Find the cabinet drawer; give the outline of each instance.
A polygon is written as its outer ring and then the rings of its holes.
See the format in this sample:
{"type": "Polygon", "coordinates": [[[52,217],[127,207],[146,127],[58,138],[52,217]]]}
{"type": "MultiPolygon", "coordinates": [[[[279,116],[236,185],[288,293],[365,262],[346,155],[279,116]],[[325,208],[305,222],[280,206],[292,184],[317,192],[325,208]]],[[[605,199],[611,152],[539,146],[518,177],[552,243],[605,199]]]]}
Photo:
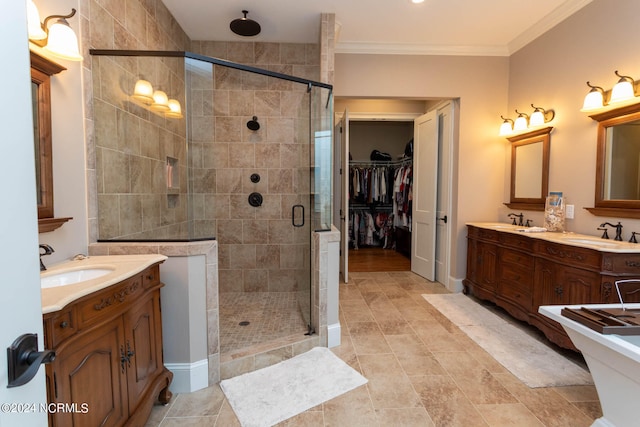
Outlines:
{"type": "Polygon", "coordinates": [[[136,275],[104,290],[93,294],[87,299],[78,304],[78,324],[81,328],[94,321],[101,318],[105,318],[118,313],[129,305],[139,297],[144,291],[142,285],[142,275],[136,275]]]}
{"type": "Polygon", "coordinates": [[[478,239],[491,241],[495,242],[499,242],[499,235],[498,231],[478,227],[468,226],[468,236],[478,239]]]}
{"type": "Polygon", "coordinates": [[[601,255],[599,251],[588,249],[549,242],[541,241],[537,241],[537,252],[540,256],[558,263],[595,271],[600,271],[601,259],[601,255]]]}
{"type": "Polygon", "coordinates": [[[627,254],[621,253],[618,254],[608,253],[603,254],[602,269],[605,271],[615,272],[616,275],[621,274],[625,274],[640,275],[640,254],[628,253],[627,254]]]}
{"type": "Polygon", "coordinates": [[[520,286],[525,289],[531,289],[533,282],[533,277],[532,270],[524,266],[519,265],[510,263],[503,263],[500,268],[500,281],[505,281],[513,283],[516,283],[520,286]]]}
{"type": "Polygon", "coordinates": [[[155,265],[145,270],[142,274],[142,278],[143,288],[146,289],[158,284],[160,275],[159,270],[159,265],[155,265]]]}
{"type": "Polygon", "coordinates": [[[502,264],[512,264],[517,265],[529,270],[531,272],[534,266],[534,258],[530,255],[521,252],[501,249],[499,255],[499,262],[502,264]]]}
{"type": "Polygon", "coordinates": [[[75,310],[72,308],[70,309],[58,312],[56,315],[46,318],[45,323],[46,324],[45,331],[47,335],[46,339],[48,348],[53,348],[57,346],[66,339],[74,335],[77,330],[76,321],[75,310]]]}
{"type": "Polygon", "coordinates": [[[527,311],[531,311],[533,306],[532,301],[532,296],[531,292],[523,288],[512,283],[501,282],[499,286],[500,286],[500,294],[501,298],[508,300],[512,302],[516,305],[527,311]]]}
{"type": "Polygon", "coordinates": [[[503,245],[511,247],[528,251],[532,251],[534,246],[534,242],[531,238],[519,235],[508,233],[500,233],[500,241],[503,245]]]}

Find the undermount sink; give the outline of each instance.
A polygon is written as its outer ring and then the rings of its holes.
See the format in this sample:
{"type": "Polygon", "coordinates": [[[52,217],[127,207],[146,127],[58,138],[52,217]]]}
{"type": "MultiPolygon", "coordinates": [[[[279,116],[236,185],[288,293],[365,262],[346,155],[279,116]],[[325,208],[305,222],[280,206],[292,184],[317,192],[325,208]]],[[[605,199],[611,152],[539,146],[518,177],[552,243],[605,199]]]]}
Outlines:
{"type": "Polygon", "coordinates": [[[81,282],[101,277],[114,271],[114,268],[107,266],[102,267],[94,267],[62,271],[62,272],[41,276],[41,288],[47,288],[70,285],[81,282]]]}
{"type": "Polygon", "coordinates": [[[575,238],[564,238],[563,240],[567,242],[577,243],[581,244],[585,244],[601,246],[609,246],[607,247],[617,246],[618,243],[611,242],[600,238],[595,238],[591,239],[582,237],[582,238],[577,237],[575,238]]]}

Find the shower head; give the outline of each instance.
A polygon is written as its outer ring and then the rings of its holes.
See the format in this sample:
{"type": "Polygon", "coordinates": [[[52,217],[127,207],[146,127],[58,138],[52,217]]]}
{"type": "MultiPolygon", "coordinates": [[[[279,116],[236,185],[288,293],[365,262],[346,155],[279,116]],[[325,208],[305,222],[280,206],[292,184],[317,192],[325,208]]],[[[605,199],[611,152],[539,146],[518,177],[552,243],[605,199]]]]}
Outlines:
{"type": "Polygon", "coordinates": [[[249,129],[253,131],[257,131],[260,127],[260,125],[257,120],[258,120],[257,116],[253,116],[252,120],[248,121],[247,124],[248,129],[249,129]]]}
{"type": "Polygon", "coordinates": [[[241,36],[254,36],[260,33],[261,29],[259,23],[251,19],[247,18],[248,10],[243,10],[244,17],[235,19],[230,23],[230,28],[232,32],[241,36]]]}

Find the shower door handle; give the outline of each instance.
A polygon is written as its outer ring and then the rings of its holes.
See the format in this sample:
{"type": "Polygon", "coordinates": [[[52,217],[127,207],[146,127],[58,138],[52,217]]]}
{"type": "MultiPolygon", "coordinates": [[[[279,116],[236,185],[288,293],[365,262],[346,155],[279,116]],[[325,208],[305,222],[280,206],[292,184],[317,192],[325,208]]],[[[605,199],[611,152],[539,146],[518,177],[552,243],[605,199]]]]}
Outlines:
{"type": "Polygon", "coordinates": [[[295,227],[300,227],[304,226],[305,222],[305,214],[304,216],[305,211],[304,206],[300,204],[298,204],[292,206],[292,225],[295,227]],[[300,223],[296,223],[296,211],[298,207],[301,211],[301,221],[300,223]]]}

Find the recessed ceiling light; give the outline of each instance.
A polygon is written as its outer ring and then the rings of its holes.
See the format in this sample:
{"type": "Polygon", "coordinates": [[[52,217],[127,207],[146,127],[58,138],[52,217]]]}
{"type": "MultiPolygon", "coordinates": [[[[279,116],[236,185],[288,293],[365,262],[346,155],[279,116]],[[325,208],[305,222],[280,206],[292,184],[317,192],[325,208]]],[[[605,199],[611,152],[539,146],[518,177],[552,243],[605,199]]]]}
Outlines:
{"type": "Polygon", "coordinates": [[[410,0],[413,2],[411,3],[417,4],[422,3],[425,1],[423,0],[410,0]]]}

